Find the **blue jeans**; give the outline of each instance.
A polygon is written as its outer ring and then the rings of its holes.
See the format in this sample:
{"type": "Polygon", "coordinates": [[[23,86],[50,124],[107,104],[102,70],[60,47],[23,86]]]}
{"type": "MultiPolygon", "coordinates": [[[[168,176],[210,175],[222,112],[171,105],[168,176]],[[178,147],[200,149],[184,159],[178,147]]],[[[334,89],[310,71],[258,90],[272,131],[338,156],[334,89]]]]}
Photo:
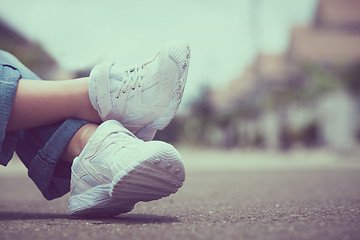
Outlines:
{"type": "Polygon", "coordinates": [[[60,197],[67,193],[70,189],[71,164],[59,159],[74,134],[84,125],[89,122],[77,119],[70,119],[50,125],[46,126],[11,132],[6,132],[6,128],[14,99],[19,78],[26,79],[35,79],[39,80],[41,79],[23,65],[19,60],[9,53],[0,50],[0,164],[6,166],[11,159],[15,151],[23,163],[28,169],[28,175],[34,182],[45,198],[49,200],[60,197]]]}

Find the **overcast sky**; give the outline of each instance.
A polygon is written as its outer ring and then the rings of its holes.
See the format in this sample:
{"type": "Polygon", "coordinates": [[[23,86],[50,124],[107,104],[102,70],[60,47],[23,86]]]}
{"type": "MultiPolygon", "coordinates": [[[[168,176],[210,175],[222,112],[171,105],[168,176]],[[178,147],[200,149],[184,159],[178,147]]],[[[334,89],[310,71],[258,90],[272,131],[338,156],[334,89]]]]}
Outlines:
{"type": "Polygon", "coordinates": [[[253,59],[257,49],[267,53],[281,53],[286,49],[289,38],[289,29],[295,24],[305,24],[311,21],[316,4],[316,0],[302,0],[298,1],[282,0],[186,0],[179,1],[161,0],[148,1],[90,0],[31,0],[14,0],[8,1],[0,0],[0,17],[20,32],[33,41],[39,42],[59,63],[61,67],[70,70],[88,67],[105,60],[116,60],[124,65],[139,63],[154,56],[163,43],[175,39],[184,39],[188,41],[192,50],[192,56],[188,80],[184,98],[190,99],[195,96],[200,86],[207,84],[214,87],[220,87],[242,71],[253,59]]]}

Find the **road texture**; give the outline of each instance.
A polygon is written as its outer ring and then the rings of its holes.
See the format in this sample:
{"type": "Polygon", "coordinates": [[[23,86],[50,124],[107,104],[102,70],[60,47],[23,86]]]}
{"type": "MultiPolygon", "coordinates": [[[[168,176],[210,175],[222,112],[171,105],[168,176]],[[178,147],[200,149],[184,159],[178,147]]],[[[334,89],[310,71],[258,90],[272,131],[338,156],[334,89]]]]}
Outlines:
{"type": "Polygon", "coordinates": [[[272,239],[280,240],[299,239],[328,239],[351,240],[360,239],[360,160],[357,155],[346,156],[315,152],[309,153],[300,152],[283,154],[273,153],[256,153],[237,151],[216,151],[180,149],[185,162],[187,171],[186,182],[177,194],[164,199],[148,203],[139,203],[131,213],[108,219],[71,219],[67,213],[67,195],[57,200],[45,201],[17,161],[5,168],[0,168],[0,239],[150,239],[257,239],[261,240],[272,239]]]}

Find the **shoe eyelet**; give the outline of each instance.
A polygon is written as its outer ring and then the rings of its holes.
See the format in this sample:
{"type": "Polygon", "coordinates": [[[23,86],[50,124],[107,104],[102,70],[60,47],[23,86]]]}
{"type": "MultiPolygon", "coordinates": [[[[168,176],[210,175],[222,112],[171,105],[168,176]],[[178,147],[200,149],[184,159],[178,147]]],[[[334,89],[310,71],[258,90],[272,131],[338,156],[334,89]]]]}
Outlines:
{"type": "Polygon", "coordinates": [[[126,93],[126,91],[122,91],[122,93],[126,93]]]}
{"type": "Polygon", "coordinates": [[[118,97],[120,96],[115,96],[116,99],[120,98],[118,97]]]}
{"type": "Polygon", "coordinates": [[[131,89],[134,90],[135,90],[135,86],[134,88],[131,89]]]}

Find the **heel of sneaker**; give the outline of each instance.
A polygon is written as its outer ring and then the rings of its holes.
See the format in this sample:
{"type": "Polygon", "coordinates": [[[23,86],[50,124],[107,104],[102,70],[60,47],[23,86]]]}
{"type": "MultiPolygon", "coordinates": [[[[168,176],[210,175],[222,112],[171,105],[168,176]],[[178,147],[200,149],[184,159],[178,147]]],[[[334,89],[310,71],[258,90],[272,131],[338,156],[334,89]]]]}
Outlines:
{"type": "Polygon", "coordinates": [[[191,52],[189,45],[186,41],[175,41],[168,43],[167,47],[168,49],[168,55],[177,65],[177,66],[180,76],[179,78],[182,78],[183,74],[187,72],[189,64],[190,56],[190,50],[191,52]]]}
{"type": "Polygon", "coordinates": [[[157,129],[152,128],[152,127],[148,125],[144,127],[135,133],[136,137],[143,140],[144,141],[149,141],[153,140],[154,136],[156,135],[157,129]]]}
{"type": "Polygon", "coordinates": [[[179,73],[179,78],[174,83],[173,89],[171,93],[171,100],[167,108],[166,112],[160,117],[153,122],[149,124],[135,134],[137,137],[142,139],[145,141],[152,140],[155,135],[157,130],[161,130],[165,128],[171,121],[174,117],[178,109],[182,99],[183,93],[187,79],[190,57],[190,53],[191,51],[188,43],[184,41],[172,41],[166,46],[168,50],[168,56],[176,63],[179,73]]]}
{"type": "Polygon", "coordinates": [[[110,70],[113,64],[112,62],[105,62],[95,66],[92,70],[89,77],[90,77],[88,89],[89,93],[89,97],[92,105],[98,112],[102,120],[106,120],[106,116],[108,115],[112,108],[111,100],[110,95],[110,89],[109,76],[110,70]]]}

